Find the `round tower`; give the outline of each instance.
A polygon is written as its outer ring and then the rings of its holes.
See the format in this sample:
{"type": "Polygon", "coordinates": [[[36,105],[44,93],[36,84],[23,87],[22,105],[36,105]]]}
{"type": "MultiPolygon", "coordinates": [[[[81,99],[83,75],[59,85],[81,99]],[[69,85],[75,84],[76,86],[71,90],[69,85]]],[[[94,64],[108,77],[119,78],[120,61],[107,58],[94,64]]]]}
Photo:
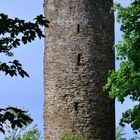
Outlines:
{"type": "Polygon", "coordinates": [[[115,140],[115,122],[114,101],[109,99],[107,94],[103,93],[103,85],[105,84],[108,73],[108,70],[114,69],[114,52],[112,48],[114,41],[114,17],[112,12],[110,11],[113,4],[113,0],[44,0],[44,7],[45,15],[50,22],[49,28],[46,31],[44,69],[44,86],[45,90],[44,103],[44,124],[45,140],[60,140],[60,136],[64,133],[70,132],[71,133],[79,133],[84,136],[88,140],[115,140]]]}

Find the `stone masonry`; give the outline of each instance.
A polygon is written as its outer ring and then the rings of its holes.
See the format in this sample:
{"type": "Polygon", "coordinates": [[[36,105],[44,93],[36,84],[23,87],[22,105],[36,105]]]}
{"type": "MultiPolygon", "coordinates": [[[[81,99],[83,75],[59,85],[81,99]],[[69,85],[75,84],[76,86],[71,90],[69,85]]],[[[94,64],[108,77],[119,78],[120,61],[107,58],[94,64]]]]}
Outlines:
{"type": "Polygon", "coordinates": [[[45,15],[50,22],[50,26],[46,31],[44,69],[44,86],[45,90],[44,103],[44,124],[45,140],[60,140],[60,136],[64,133],[70,132],[73,133],[79,133],[87,138],[87,140],[115,140],[115,120],[114,101],[109,99],[107,94],[103,92],[102,88],[107,78],[108,70],[114,69],[114,52],[112,48],[114,41],[114,15],[109,11],[114,1],[110,0],[44,0],[44,10],[45,15]]]}

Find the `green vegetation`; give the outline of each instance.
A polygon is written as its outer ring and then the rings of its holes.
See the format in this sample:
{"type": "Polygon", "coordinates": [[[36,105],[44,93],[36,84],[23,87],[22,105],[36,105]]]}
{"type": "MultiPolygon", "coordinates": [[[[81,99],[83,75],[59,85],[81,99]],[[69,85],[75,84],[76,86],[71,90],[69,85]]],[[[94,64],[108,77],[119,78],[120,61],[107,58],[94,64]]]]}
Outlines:
{"type": "Polygon", "coordinates": [[[79,134],[75,134],[65,133],[67,134],[63,134],[61,138],[61,140],[86,140],[84,137],[79,134]]]}
{"type": "MultiPolygon", "coordinates": [[[[126,133],[124,131],[124,127],[119,126],[118,128],[117,126],[116,133],[116,140],[127,140],[125,137],[124,139],[124,137],[126,133]]],[[[137,137],[130,138],[129,140],[140,140],[140,138],[136,136],[137,137]]]]}
{"type": "Polygon", "coordinates": [[[22,110],[15,107],[8,107],[4,109],[1,108],[0,111],[0,131],[4,133],[5,133],[4,126],[6,123],[10,123],[12,129],[19,127],[21,128],[22,127],[29,124],[33,121],[30,116],[29,116],[27,111],[22,110]]]}
{"type": "Polygon", "coordinates": [[[117,17],[117,21],[121,24],[121,28],[120,29],[123,33],[123,40],[118,43],[118,44],[114,46],[117,52],[117,59],[121,61],[120,65],[120,69],[116,71],[111,71],[107,80],[107,84],[105,85],[104,90],[109,92],[109,96],[112,98],[117,98],[119,102],[123,103],[124,102],[126,97],[128,98],[128,97],[136,104],[133,108],[129,109],[122,114],[122,117],[120,121],[120,125],[124,127],[126,124],[130,124],[135,133],[136,133],[140,132],[140,1],[138,0],[133,0],[129,6],[125,8],[120,5],[122,4],[115,4],[114,9],[118,11],[117,17]]]}
{"type": "MultiPolygon", "coordinates": [[[[119,71],[114,71],[110,72],[107,82],[104,88],[104,90],[108,91],[111,98],[116,98],[122,103],[124,102],[126,97],[128,97],[137,104],[133,108],[128,110],[124,112],[120,121],[120,125],[124,127],[126,123],[127,124],[131,124],[131,126],[137,134],[140,130],[140,81],[140,26],[140,0],[133,0],[129,6],[125,8],[118,4],[115,5],[115,10],[118,10],[118,15],[117,17],[118,21],[121,25],[121,30],[123,33],[123,40],[118,43],[115,47],[117,51],[117,59],[122,61],[121,62],[119,71]]],[[[14,55],[12,51],[13,49],[18,47],[22,44],[26,44],[35,40],[36,36],[40,38],[45,37],[42,32],[41,27],[48,27],[48,22],[42,15],[38,16],[34,19],[34,23],[30,22],[26,22],[23,20],[17,18],[13,19],[9,18],[6,14],[1,13],[0,16],[0,53],[5,55],[10,58],[14,55]]],[[[8,107],[4,109],[0,107],[0,131],[4,133],[5,132],[4,127],[4,123],[9,122],[10,127],[14,130],[12,134],[10,131],[12,137],[14,137],[16,132],[18,128],[22,128],[33,121],[28,115],[26,111],[12,107],[8,107]]],[[[27,72],[22,68],[22,66],[18,60],[12,60],[7,63],[5,62],[0,62],[0,71],[4,72],[6,75],[10,75],[11,77],[19,75],[22,77],[29,76],[27,72]]],[[[18,135],[15,140],[39,140],[40,132],[34,128],[28,131],[27,131],[22,135],[18,135]]],[[[71,135],[65,134],[67,135],[62,136],[62,140],[86,140],[82,136],[78,135],[71,135]]],[[[117,140],[126,140],[123,137],[122,139],[121,130],[117,137],[117,140]]],[[[10,140],[10,136],[5,136],[5,140],[10,140]]],[[[135,140],[139,138],[133,138],[130,140],[135,140]]]]}
{"type": "MultiPolygon", "coordinates": [[[[39,37],[40,39],[43,37],[45,37],[41,29],[42,25],[44,27],[48,27],[48,25],[49,21],[45,19],[42,15],[37,16],[34,20],[36,22],[27,22],[18,18],[12,19],[10,18],[6,15],[2,13],[0,13],[0,37],[1,35],[0,42],[0,52],[1,54],[5,54],[7,57],[11,57],[14,55],[12,51],[14,49],[18,47],[22,44],[26,44],[35,40],[35,38],[39,37]]],[[[8,74],[11,76],[15,76],[20,75],[21,77],[25,77],[25,76],[29,77],[29,76],[26,71],[22,69],[22,66],[17,59],[12,61],[8,61],[10,62],[8,64],[4,62],[0,62],[0,71],[5,72],[6,76],[8,74]]]]}
{"type": "Polygon", "coordinates": [[[38,130],[36,125],[34,126],[30,129],[29,130],[28,126],[25,126],[21,128],[17,127],[16,126],[13,130],[10,125],[7,124],[5,128],[6,128],[5,132],[6,132],[4,136],[4,140],[42,140],[41,132],[38,130]]]}
{"type": "MultiPolygon", "coordinates": [[[[42,30],[42,27],[48,27],[48,25],[49,21],[45,19],[42,15],[37,16],[34,20],[34,22],[27,22],[18,18],[12,19],[10,18],[6,15],[2,13],[0,13],[0,53],[5,55],[10,58],[14,55],[12,51],[14,49],[20,46],[21,42],[22,44],[26,44],[35,40],[36,37],[42,38],[45,37],[42,30]]],[[[17,127],[21,127],[20,128],[27,124],[32,122],[32,119],[27,114],[27,112],[17,108],[13,107],[8,107],[6,108],[0,108],[0,132],[3,132],[4,134],[5,130],[3,129],[5,121],[9,121],[10,124],[13,129],[17,127]]],[[[7,75],[10,75],[11,77],[16,76],[27,77],[29,77],[28,73],[22,68],[22,66],[18,60],[10,60],[8,63],[0,61],[0,71],[4,72],[6,76],[7,75]]]]}

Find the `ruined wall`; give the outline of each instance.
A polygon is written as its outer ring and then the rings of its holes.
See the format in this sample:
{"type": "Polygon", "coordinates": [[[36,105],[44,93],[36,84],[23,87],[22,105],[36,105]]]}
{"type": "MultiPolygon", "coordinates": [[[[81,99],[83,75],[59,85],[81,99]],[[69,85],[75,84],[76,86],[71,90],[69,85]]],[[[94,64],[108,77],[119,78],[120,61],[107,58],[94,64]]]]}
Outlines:
{"type": "Polygon", "coordinates": [[[114,68],[114,53],[112,49],[114,41],[114,21],[113,14],[109,12],[112,5],[112,0],[44,0],[44,7],[45,15],[50,22],[50,26],[46,33],[46,41],[44,65],[44,85],[45,89],[44,114],[44,122],[45,140],[59,140],[60,135],[65,132],[75,132],[84,135],[88,140],[92,140],[94,138],[102,140],[115,140],[115,124],[114,101],[109,100],[106,94],[101,90],[106,80],[108,70],[114,68]]]}

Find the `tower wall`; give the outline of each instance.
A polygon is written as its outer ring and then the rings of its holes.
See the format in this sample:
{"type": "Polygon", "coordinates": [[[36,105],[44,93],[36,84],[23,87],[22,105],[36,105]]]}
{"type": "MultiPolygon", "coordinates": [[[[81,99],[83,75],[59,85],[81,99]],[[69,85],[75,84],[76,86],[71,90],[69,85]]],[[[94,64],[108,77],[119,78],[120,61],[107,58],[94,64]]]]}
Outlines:
{"type": "Polygon", "coordinates": [[[114,101],[109,99],[107,94],[103,93],[102,88],[107,78],[108,70],[114,69],[114,53],[112,49],[114,41],[114,20],[113,13],[110,13],[110,9],[112,5],[112,0],[45,0],[44,7],[45,15],[50,22],[50,25],[46,32],[46,41],[44,65],[44,85],[45,89],[44,110],[44,122],[45,140],[59,140],[62,133],[71,132],[79,133],[85,136],[89,140],[97,139],[104,140],[115,140],[115,124],[114,101]]]}

